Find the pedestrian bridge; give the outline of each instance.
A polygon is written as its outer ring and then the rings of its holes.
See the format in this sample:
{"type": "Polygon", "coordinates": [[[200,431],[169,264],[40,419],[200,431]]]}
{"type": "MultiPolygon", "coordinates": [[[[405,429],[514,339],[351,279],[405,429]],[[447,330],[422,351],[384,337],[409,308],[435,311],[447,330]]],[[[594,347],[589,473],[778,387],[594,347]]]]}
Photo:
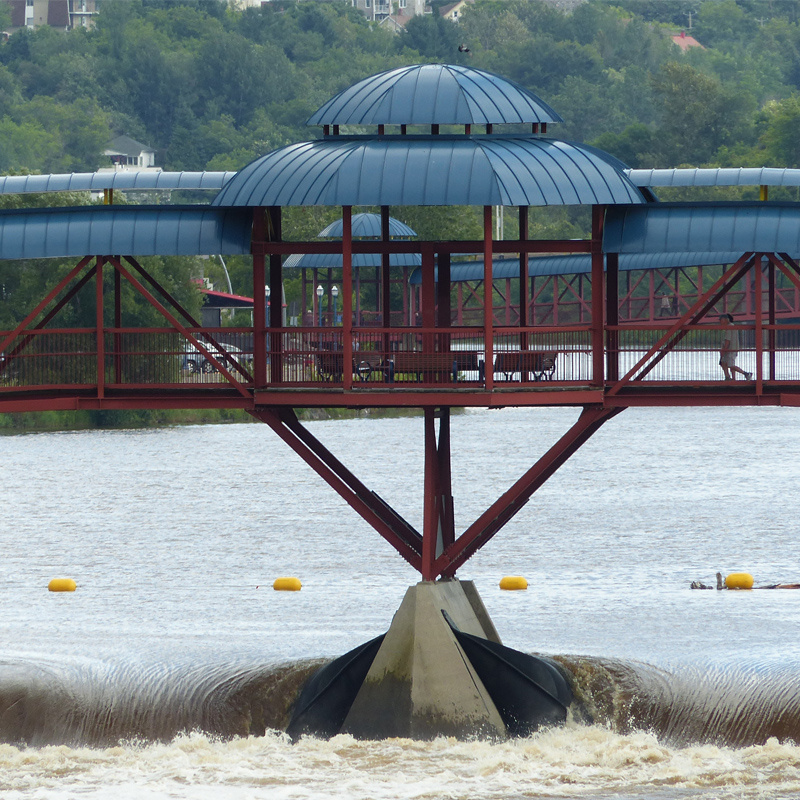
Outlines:
{"type": "Polygon", "coordinates": [[[125,175],[0,177],[0,193],[103,190],[108,205],[0,211],[0,263],[45,258],[56,263],[49,290],[0,333],[0,412],[58,409],[241,408],[268,424],[428,581],[450,576],[510,520],[542,484],[605,423],[626,407],[646,405],[800,405],[800,203],[785,199],[800,183],[800,170],[631,171],[607,153],[547,135],[561,117],[532,93],[490,73],[450,64],[399,68],[364,80],[329,101],[308,122],[322,127],[322,137],[270,152],[235,174],[160,174],[146,189],[218,189],[209,205],[114,205],[112,192],[140,181],[125,175]],[[582,409],[577,421],[546,454],[457,538],[455,529],[450,464],[450,408],[460,406],[502,406],[567,405],[582,409]],[[418,531],[360,481],[299,422],[293,409],[309,407],[416,407],[424,411],[424,529],[418,531]],[[144,266],[146,256],[207,256],[215,254],[248,256],[252,261],[253,324],[237,328],[203,326],[144,266]],[[307,255],[334,255],[341,271],[341,311],[287,327],[281,303],[266,300],[281,296],[286,258],[307,255]],[[481,213],[482,234],[477,240],[391,239],[390,209],[405,206],[474,206],[481,213]],[[586,239],[546,240],[528,235],[532,207],[583,205],[592,224],[586,239]],[[335,241],[297,241],[284,234],[284,208],[317,205],[341,209],[341,237],[335,241]],[[671,185],[758,185],[760,201],[659,203],[655,191],[663,180],[671,185]],[[654,313],[654,281],[647,318],[634,311],[630,271],[646,274],[672,269],[672,313],[654,313]],[[418,312],[394,325],[392,258],[418,255],[418,312]],[[380,267],[367,326],[353,301],[358,293],[357,256],[372,253],[380,267]],[[457,315],[461,269],[477,271],[480,312],[468,320],[457,315]],[[530,279],[545,257],[557,260],[552,275],[578,272],[572,260],[582,260],[580,285],[552,282],[546,291],[530,279]],[[353,208],[379,209],[381,236],[364,241],[353,234],[353,208]],[[125,316],[127,292],[148,303],[162,321],[159,327],[143,327],[125,316]],[[494,268],[502,260],[508,300],[512,281],[517,311],[497,319],[494,268]],[[725,381],[718,355],[724,339],[738,339],[736,362],[745,375],[725,381]],[[518,215],[513,239],[496,234],[492,213],[500,206],[518,215]],[[576,313],[540,315],[543,304],[557,308],[573,292],[576,313]],[[70,309],[92,310],[83,328],[68,324],[70,309]],[[377,126],[373,134],[341,135],[346,125],[377,126]],[[768,199],[770,187],[785,194],[782,200],[768,199]],[[721,313],[733,315],[733,327],[720,322],[721,313]]]}

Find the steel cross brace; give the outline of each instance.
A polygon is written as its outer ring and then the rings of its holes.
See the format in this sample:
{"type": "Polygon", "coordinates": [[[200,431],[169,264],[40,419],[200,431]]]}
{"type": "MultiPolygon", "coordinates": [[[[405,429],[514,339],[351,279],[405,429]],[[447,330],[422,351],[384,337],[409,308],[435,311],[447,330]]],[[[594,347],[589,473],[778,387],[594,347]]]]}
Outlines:
{"type": "Polygon", "coordinates": [[[607,390],[607,396],[613,396],[633,380],[640,380],[654,368],[679,341],[687,335],[686,325],[695,325],[718,301],[739,280],[751,269],[755,257],[754,253],[745,253],[715,282],[713,286],[688,309],[627,373],[624,377],[607,390]]]}
{"type": "Polygon", "coordinates": [[[434,563],[433,570],[435,574],[449,577],[486,543],[525,506],[537,489],[541,486],[607,421],[621,412],[623,408],[610,408],[598,406],[587,406],[567,433],[470,526],[453,542],[447,546],[434,563]]]}
{"type": "Polygon", "coordinates": [[[362,483],[301,424],[291,408],[280,408],[276,409],[258,408],[247,410],[251,415],[268,425],[369,524],[394,547],[412,567],[422,573],[422,536],[381,498],[362,483]]]}
{"type": "Polygon", "coordinates": [[[360,481],[301,424],[291,408],[249,408],[248,413],[268,425],[370,525],[400,553],[412,567],[421,573],[423,580],[434,580],[439,576],[452,577],[459,568],[525,506],[537,489],[552,475],[606,422],[624,409],[588,405],[568,432],[459,537],[455,539],[450,469],[449,408],[441,408],[438,443],[436,439],[433,408],[425,408],[425,474],[424,527],[422,536],[390,506],[360,481]]]}

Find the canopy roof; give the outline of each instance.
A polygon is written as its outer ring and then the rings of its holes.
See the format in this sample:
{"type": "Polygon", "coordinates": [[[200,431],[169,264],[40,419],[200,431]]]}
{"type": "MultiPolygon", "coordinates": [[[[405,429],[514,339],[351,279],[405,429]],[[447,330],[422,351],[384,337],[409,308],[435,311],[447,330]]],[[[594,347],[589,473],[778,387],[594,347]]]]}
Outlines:
{"type": "Polygon", "coordinates": [[[564,121],[553,109],[531,92],[509,80],[485,71],[464,66],[441,64],[427,64],[396,68],[367,78],[342,91],[326,103],[307,121],[307,125],[454,124],[552,123],[564,121]]]}
{"type": "Polygon", "coordinates": [[[109,205],[69,208],[0,210],[0,259],[19,259],[121,254],[133,256],[168,255],[250,254],[252,214],[244,209],[222,209],[203,206],[119,206],[109,205]]]}
{"type": "Polygon", "coordinates": [[[248,165],[229,181],[213,201],[216,206],[377,205],[498,205],[519,206],[644,203],[643,195],[622,172],[623,165],[611,156],[588,146],[544,138],[543,137],[485,136],[395,136],[331,137],[321,140],[290,145],[268,154],[248,165]]]}
{"type": "Polygon", "coordinates": [[[667,253],[716,252],[779,252],[797,256],[800,252],[800,203],[753,202],[703,203],[661,203],[644,206],[609,207],[606,214],[603,242],[603,250],[607,253],[667,253]]]}
{"type": "MultiPolygon", "coordinates": [[[[717,253],[664,253],[619,255],[619,267],[620,271],[730,264],[740,257],[740,252],[717,253]]],[[[528,277],[544,277],[554,275],[566,275],[591,273],[591,256],[582,254],[535,256],[530,257],[528,267],[528,277]]],[[[483,259],[466,262],[452,262],[451,267],[451,282],[482,281],[484,277],[484,266],[483,259]]],[[[492,267],[493,279],[519,278],[519,258],[504,258],[493,260],[492,267]]],[[[409,281],[412,285],[421,283],[422,275],[421,268],[412,273],[409,281]]],[[[435,272],[438,281],[438,268],[435,272]]]]}
{"type": "MultiPolygon", "coordinates": [[[[351,224],[352,237],[360,239],[380,239],[382,235],[381,215],[367,212],[352,215],[351,224]]],[[[408,226],[393,217],[389,217],[389,238],[411,238],[416,236],[416,232],[408,226]]],[[[319,233],[319,237],[341,239],[343,235],[343,220],[340,218],[329,225],[319,233]]]]}

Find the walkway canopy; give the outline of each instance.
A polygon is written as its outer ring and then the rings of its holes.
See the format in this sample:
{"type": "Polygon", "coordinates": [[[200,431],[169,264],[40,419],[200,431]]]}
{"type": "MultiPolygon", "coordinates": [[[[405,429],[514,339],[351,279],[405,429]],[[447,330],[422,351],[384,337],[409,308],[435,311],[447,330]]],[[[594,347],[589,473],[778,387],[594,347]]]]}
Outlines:
{"type": "Polygon", "coordinates": [[[244,209],[223,209],[204,206],[109,206],[37,209],[17,209],[0,212],[0,259],[17,259],[79,257],[89,254],[123,254],[133,256],[183,256],[217,254],[244,255],[250,252],[252,213],[244,209]]]}

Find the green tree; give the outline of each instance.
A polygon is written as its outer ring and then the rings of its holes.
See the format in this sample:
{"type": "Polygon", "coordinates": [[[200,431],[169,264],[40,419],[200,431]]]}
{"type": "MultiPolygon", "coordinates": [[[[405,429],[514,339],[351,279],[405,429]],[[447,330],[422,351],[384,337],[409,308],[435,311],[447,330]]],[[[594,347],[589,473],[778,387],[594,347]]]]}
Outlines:
{"type": "Polygon", "coordinates": [[[725,87],[715,78],[705,75],[690,66],[671,62],[663,67],[651,78],[658,116],[663,166],[689,163],[699,165],[707,162],[720,147],[729,144],[747,133],[753,110],[751,99],[741,96],[736,90],[725,87]]]}
{"type": "Polygon", "coordinates": [[[796,168],[800,166],[800,92],[781,102],[772,104],[765,110],[767,118],[767,127],[761,138],[761,142],[770,161],[776,166],[796,168]]]}

